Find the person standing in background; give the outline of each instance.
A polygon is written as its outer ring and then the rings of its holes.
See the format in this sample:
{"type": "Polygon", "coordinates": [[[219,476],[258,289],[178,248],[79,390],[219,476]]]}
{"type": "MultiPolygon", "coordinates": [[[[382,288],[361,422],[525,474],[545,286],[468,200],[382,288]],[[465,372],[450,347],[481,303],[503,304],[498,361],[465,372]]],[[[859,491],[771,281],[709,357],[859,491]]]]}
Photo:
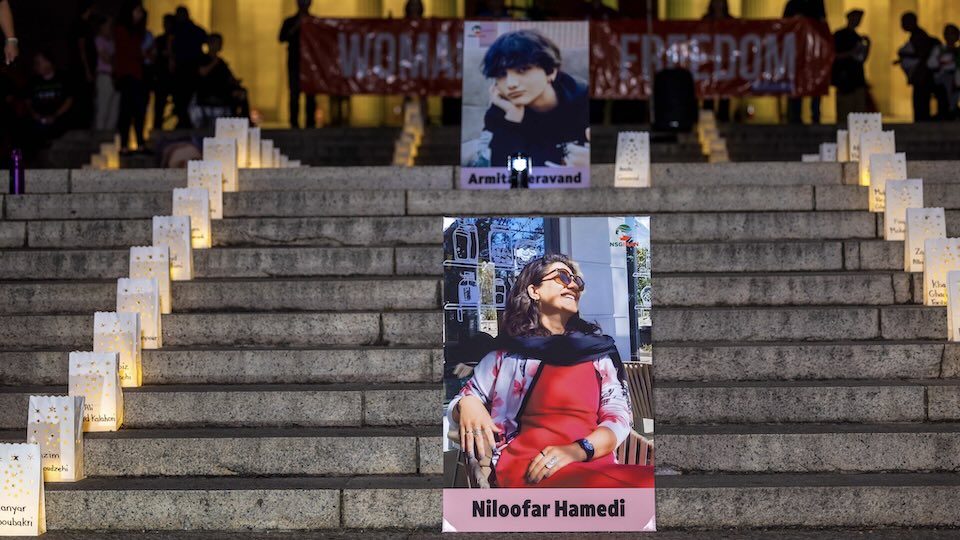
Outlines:
{"type": "Polygon", "coordinates": [[[80,0],[80,15],[74,22],[70,41],[74,46],[71,57],[71,71],[70,76],[76,95],[72,115],[76,122],[76,128],[89,129],[94,125],[95,111],[97,53],[95,41],[101,17],[97,15],[92,0],[80,0]]]}
{"type": "Polygon", "coordinates": [[[109,17],[102,20],[95,41],[97,55],[96,70],[96,112],[94,130],[116,130],[119,108],[119,95],[115,89],[113,77],[113,68],[116,46],[114,39],[112,21],[109,17]]]}
{"type": "Polygon", "coordinates": [[[934,84],[933,71],[928,63],[935,48],[939,45],[939,41],[919,27],[916,14],[912,12],[906,12],[901,17],[901,29],[910,34],[908,41],[898,51],[898,59],[893,63],[900,65],[907,77],[908,84],[913,88],[912,102],[915,122],[931,121],[930,101],[935,89],[934,84]]]}
{"type": "MultiPolygon", "coordinates": [[[[826,25],[826,14],[823,0],[789,0],[785,7],[783,17],[787,18],[797,16],[803,16],[820,22],[826,25]]],[[[788,122],[792,124],[802,124],[802,97],[788,97],[788,122]]],[[[811,124],[820,124],[821,100],[820,96],[810,96],[811,110],[811,124]]]]}
{"type": "Polygon", "coordinates": [[[172,45],[173,63],[173,86],[172,91],[175,113],[178,119],[177,129],[190,129],[192,125],[189,113],[189,107],[191,99],[195,93],[198,79],[198,70],[201,59],[204,55],[203,46],[207,40],[207,32],[191,20],[187,8],[183,6],[178,6],[175,11],[175,19],[172,45]]]}
{"type": "Polygon", "coordinates": [[[2,31],[4,36],[4,54],[5,62],[8,66],[16,59],[19,53],[19,42],[14,29],[14,23],[8,0],[0,0],[0,31],[2,31]]]}
{"type": "Polygon", "coordinates": [[[172,51],[175,16],[167,13],[163,18],[163,27],[164,33],[157,37],[154,43],[155,58],[153,64],[152,80],[154,96],[153,129],[162,130],[168,100],[172,93],[173,55],[172,51]]]}
{"type": "Polygon", "coordinates": [[[144,44],[146,40],[146,22],[147,14],[139,0],[127,0],[123,6],[114,32],[116,47],[114,79],[120,94],[120,103],[117,127],[121,141],[121,152],[130,152],[129,135],[131,124],[133,125],[138,149],[145,149],[144,128],[147,94],[145,79],[145,63],[144,44]]]}
{"type": "Polygon", "coordinates": [[[938,118],[945,120],[957,119],[958,99],[958,90],[956,81],[958,57],[960,53],[957,43],[960,38],[960,30],[955,24],[947,24],[943,31],[944,43],[937,50],[937,64],[935,80],[937,86],[938,108],[938,118]]]}
{"type": "MultiPolygon", "coordinates": [[[[288,62],[289,106],[290,124],[293,129],[299,129],[300,75],[300,52],[301,48],[300,35],[302,25],[310,16],[309,11],[311,4],[311,0],[298,0],[298,13],[284,20],[279,35],[279,41],[288,43],[288,62]]],[[[316,96],[312,94],[305,94],[305,128],[316,128],[316,96]]],[[[332,117],[338,118],[339,106],[339,96],[331,96],[332,117]]]]}
{"type": "Polygon", "coordinates": [[[864,12],[855,8],[846,14],[847,25],[843,28],[834,33],[835,59],[832,67],[831,82],[836,88],[836,105],[837,125],[845,122],[848,114],[854,112],[867,112],[867,88],[864,72],[864,64],[869,53],[870,43],[869,38],[859,35],[856,31],[862,20],[864,12]]]}

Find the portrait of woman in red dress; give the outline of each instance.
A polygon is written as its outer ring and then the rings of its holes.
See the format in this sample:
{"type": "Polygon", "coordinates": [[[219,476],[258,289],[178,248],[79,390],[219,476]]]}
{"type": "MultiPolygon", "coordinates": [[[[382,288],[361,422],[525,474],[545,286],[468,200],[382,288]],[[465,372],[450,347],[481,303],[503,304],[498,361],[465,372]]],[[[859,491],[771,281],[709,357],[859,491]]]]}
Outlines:
{"type": "Polygon", "coordinates": [[[471,459],[492,453],[493,469],[489,485],[497,487],[621,488],[653,487],[653,466],[617,464],[614,451],[631,434],[633,421],[625,372],[613,339],[603,334],[599,326],[581,319],[578,305],[587,285],[575,262],[563,254],[549,254],[527,264],[520,273],[509,294],[500,335],[493,343],[494,350],[485,355],[476,367],[470,380],[450,403],[447,416],[459,433],[460,445],[471,459]]]}

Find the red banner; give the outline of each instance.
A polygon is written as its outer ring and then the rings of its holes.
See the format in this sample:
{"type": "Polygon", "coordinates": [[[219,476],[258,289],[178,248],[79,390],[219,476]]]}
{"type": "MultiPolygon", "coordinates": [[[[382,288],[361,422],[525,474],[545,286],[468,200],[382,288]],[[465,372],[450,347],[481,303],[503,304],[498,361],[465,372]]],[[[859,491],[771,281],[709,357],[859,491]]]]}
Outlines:
{"type": "MultiPolygon", "coordinates": [[[[636,99],[650,96],[653,74],[662,69],[681,65],[693,73],[698,96],[799,95],[823,95],[828,93],[833,52],[832,36],[825,24],[800,17],[790,19],[710,21],[655,21],[652,34],[647,34],[645,21],[627,20],[591,23],[591,95],[596,98],[636,99]]],[[[461,90],[463,20],[456,19],[389,20],[375,19],[311,19],[301,30],[301,87],[306,93],[335,94],[407,94],[460,96],[461,90]]]]}

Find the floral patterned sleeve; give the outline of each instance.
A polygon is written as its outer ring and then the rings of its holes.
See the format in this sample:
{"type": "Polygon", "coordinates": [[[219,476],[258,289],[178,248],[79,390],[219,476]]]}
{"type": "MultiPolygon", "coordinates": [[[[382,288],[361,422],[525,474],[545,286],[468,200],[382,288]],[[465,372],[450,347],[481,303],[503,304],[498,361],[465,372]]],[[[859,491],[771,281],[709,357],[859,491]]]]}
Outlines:
{"type": "Polygon", "coordinates": [[[473,375],[467,383],[451,401],[448,407],[448,419],[451,425],[456,425],[452,414],[459,400],[466,396],[474,396],[478,398],[487,406],[490,402],[491,396],[502,361],[502,355],[497,351],[490,351],[477,365],[474,369],[473,375]]]}
{"type": "Polygon", "coordinates": [[[625,381],[619,379],[616,367],[609,356],[605,356],[594,362],[601,379],[601,387],[600,404],[598,417],[600,426],[606,427],[615,433],[618,447],[626,439],[632,429],[633,419],[628,388],[625,381]]]}

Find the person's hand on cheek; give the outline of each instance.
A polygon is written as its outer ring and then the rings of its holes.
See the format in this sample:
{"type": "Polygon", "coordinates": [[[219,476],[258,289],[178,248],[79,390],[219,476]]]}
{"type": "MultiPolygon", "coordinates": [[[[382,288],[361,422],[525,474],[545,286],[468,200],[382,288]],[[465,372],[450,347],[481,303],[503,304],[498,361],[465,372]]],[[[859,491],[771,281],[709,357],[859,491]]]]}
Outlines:
{"type": "Polygon", "coordinates": [[[497,87],[496,81],[491,84],[489,91],[491,103],[504,111],[506,120],[516,123],[520,123],[523,119],[524,115],[524,107],[513,103],[501,94],[497,87]]]}

